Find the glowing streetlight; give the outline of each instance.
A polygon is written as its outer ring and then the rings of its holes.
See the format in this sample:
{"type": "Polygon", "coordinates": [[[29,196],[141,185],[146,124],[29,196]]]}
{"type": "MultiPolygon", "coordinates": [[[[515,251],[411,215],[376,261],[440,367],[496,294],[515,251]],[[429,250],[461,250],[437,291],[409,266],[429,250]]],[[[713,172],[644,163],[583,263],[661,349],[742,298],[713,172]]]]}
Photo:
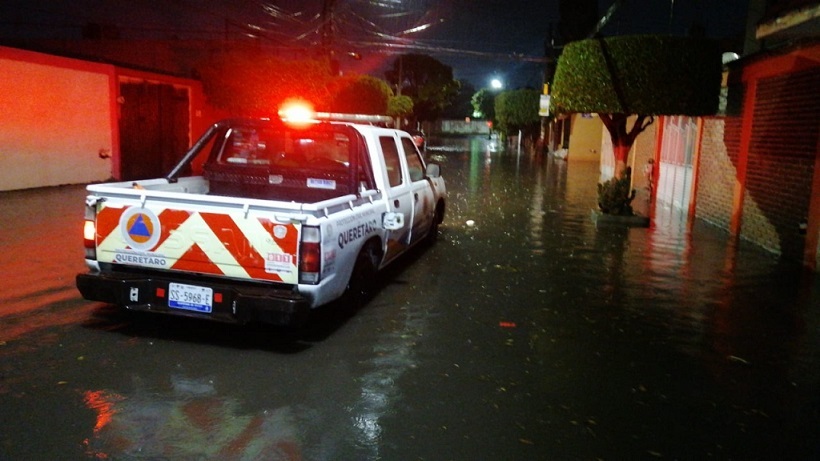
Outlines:
{"type": "Polygon", "coordinates": [[[498,90],[503,88],[503,83],[497,78],[493,78],[490,83],[492,89],[498,90]]]}

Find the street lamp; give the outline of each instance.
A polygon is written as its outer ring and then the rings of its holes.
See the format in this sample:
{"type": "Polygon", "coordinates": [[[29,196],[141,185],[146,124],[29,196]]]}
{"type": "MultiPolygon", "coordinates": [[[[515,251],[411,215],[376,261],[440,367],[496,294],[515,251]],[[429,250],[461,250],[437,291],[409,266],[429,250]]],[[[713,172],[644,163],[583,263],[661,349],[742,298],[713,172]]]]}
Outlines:
{"type": "Polygon", "coordinates": [[[503,88],[503,83],[497,78],[493,78],[490,83],[491,84],[491,88],[495,90],[498,90],[503,88]]]}

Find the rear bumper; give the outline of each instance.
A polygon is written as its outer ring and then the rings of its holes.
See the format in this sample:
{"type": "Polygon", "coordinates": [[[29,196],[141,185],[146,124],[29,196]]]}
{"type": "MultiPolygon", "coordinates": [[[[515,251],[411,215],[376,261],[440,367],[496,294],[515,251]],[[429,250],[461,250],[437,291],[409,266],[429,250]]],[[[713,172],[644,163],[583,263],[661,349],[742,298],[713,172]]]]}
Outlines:
{"type": "Polygon", "coordinates": [[[129,310],[144,311],[180,316],[192,317],[237,324],[242,324],[254,321],[283,326],[299,326],[307,321],[310,309],[308,299],[291,290],[255,285],[236,284],[215,282],[205,279],[191,279],[158,275],[120,272],[90,272],[76,275],[76,286],[85,299],[109,303],[124,307],[129,310]],[[169,307],[168,296],[169,283],[181,283],[214,289],[211,312],[203,312],[169,307]]]}

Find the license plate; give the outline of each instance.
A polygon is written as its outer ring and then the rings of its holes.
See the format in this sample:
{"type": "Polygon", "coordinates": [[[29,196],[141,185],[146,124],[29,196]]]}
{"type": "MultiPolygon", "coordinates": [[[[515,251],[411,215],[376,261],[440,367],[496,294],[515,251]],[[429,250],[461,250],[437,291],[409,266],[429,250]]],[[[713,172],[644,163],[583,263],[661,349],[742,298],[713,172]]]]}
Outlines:
{"type": "Polygon", "coordinates": [[[168,304],[171,308],[181,309],[203,313],[212,313],[213,290],[211,288],[195,286],[186,284],[170,283],[168,290],[169,293],[168,304]]]}

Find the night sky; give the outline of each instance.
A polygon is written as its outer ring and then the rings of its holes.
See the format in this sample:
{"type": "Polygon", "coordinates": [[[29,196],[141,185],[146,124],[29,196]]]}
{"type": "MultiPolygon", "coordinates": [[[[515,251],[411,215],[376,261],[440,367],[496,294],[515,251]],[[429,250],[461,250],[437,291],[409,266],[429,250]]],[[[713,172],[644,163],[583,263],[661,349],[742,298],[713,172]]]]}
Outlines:
{"type": "MultiPolygon", "coordinates": [[[[352,51],[364,56],[360,63],[342,62],[342,68],[368,72],[383,78],[383,71],[399,53],[414,52],[428,54],[453,67],[455,78],[469,81],[477,88],[486,87],[491,78],[501,78],[507,88],[528,87],[540,88],[543,71],[544,44],[551,27],[556,27],[559,20],[558,0],[527,1],[459,0],[333,0],[333,46],[341,53],[352,51]]],[[[198,1],[194,0],[75,0],[62,2],[51,0],[3,0],[0,4],[0,43],[14,43],[16,39],[55,38],[81,38],[84,24],[95,23],[115,26],[122,39],[217,39],[251,33],[261,37],[263,42],[282,47],[316,47],[320,41],[322,0],[295,1],[225,0],[198,1]]],[[[745,26],[748,0],[626,0],[603,31],[604,35],[636,33],[657,33],[683,35],[695,25],[700,25],[708,36],[718,38],[739,37],[745,26]]],[[[615,0],[598,0],[598,16],[602,15],[615,0]]]]}

